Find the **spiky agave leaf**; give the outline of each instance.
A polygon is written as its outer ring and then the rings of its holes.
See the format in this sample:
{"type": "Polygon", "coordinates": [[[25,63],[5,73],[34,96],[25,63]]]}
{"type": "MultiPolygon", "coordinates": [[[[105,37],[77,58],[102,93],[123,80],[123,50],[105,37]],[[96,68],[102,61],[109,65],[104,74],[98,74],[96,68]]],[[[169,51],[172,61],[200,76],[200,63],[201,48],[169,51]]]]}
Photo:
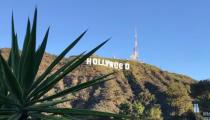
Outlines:
{"type": "Polygon", "coordinates": [[[12,46],[9,57],[7,61],[0,55],[0,119],[3,120],[67,120],[74,119],[75,116],[90,116],[105,117],[122,118],[128,116],[124,116],[111,113],[94,111],[81,109],[65,108],[57,108],[56,105],[65,102],[69,101],[69,99],[59,99],[68,94],[74,93],[85,88],[113,79],[109,77],[114,73],[112,73],[99,77],[76,86],[71,87],[47,97],[43,98],[41,97],[44,95],[54,87],[63,77],[83,63],[90,56],[105,44],[108,40],[105,41],[89,52],[85,54],[85,52],[79,55],[60,68],[59,70],[52,74],[53,69],[64,57],[80,40],[84,36],[87,31],[83,32],[80,36],[69,45],[64,50],[49,66],[40,76],[37,76],[37,73],[46,48],[49,33],[49,29],[48,29],[40,46],[36,49],[36,40],[37,12],[37,8],[34,14],[34,18],[33,23],[31,29],[30,21],[28,20],[25,38],[21,54],[20,55],[18,44],[17,35],[15,31],[13,15],[12,18],[12,46]]]}

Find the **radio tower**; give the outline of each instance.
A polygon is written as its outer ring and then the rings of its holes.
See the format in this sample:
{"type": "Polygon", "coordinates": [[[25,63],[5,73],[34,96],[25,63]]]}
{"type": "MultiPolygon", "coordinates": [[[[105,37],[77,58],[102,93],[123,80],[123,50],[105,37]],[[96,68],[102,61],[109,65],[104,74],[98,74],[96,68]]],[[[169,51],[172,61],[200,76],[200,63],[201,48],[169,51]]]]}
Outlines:
{"type": "Polygon", "coordinates": [[[139,57],[138,48],[138,39],[137,30],[135,30],[134,43],[133,54],[132,52],[131,59],[133,61],[138,61],[139,57]]]}

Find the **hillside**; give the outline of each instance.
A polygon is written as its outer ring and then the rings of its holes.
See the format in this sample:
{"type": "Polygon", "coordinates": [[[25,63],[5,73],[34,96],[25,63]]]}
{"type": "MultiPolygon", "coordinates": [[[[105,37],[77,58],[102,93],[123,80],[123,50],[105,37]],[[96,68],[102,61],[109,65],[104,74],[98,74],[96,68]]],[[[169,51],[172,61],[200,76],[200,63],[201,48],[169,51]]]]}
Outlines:
{"type": "MultiPolygon", "coordinates": [[[[118,107],[121,103],[130,102],[134,100],[139,94],[142,91],[148,90],[151,94],[155,95],[157,104],[160,104],[162,112],[163,112],[164,116],[168,116],[168,110],[169,106],[166,103],[166,99],[165,92],[170,84],[175,82],[184,85],[186,89],[190,92],[190,85],[196,81],[191,78],[183,75],[167,72],[169,71],[164,71],[152,65],[144,63],[140,63],[128,61],[130,64],[130,70],[118,70],[110,68],[99,66],[88,65],[84,64],[80,66],[75,70],[71,73],[66,76],[57,86],[54,90],[47,94],[53,94],[61,89],[65,89],[65,87],[69,87],[90,80],[96,76],[109,73],[116,71],[115,79],[109,81],[102,84],[91,87],[81,91],[68,97],[72,97],[72,101],[61,106],[67,106],[79,108],[86,108],[98,110],[103,111],[114,112],[118,113],[119,109],[118,107]]],[[[40,75],[44,70],[53,60],[56,56],[46,53],[43,59],[39,72],[40,75]]],[[[6,58],[8,57],[9,49],[1,49],[2,55],[6,58]]],[[[71,57],[67,58],[60,63],[59,66],[56,66],[55,70],[57,69],[67,62],[71,57]]]]}

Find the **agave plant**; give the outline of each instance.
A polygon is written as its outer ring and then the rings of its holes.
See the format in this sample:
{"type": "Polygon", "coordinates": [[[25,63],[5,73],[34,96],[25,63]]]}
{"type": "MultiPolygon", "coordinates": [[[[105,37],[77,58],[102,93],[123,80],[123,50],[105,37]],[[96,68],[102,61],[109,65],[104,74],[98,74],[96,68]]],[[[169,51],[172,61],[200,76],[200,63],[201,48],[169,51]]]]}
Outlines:
{"type": "Polygon", "coordinates": [[[10,54],[7,60],[0,55],[0,120],[55,120],[59,119],[64,120],[68,120],[72,119],[76,116],[91,116],[98,117],[117,118],[121,118],[124,116],[111,113],[88,110],[83,109],[65,108],[61,108],[57,107],[57,103],[58,104],[69,101],[69,99],[59,99],[68,94],[71,94],[77,92],[82,89],[110,80],[110,76],[112,73],[102,76],[81,84],[71,87],[64,89],[64,90],[49,96],[43,97],[49,91],[66,75],[77,67],[81,64],[90,56],[106,43],[108,40],[102,43],[88,53],[83,53],[68,62],[55,72],[51,73],[53,69],[65,56],[78,42],[84,35],[86,31],[82,33],[79,37],[66,47],[62,53],[56,57],[54,61],[50,64],[42,74],[38,76],[37,73],[44,54],[48,39],[49,29],[47,31],[40,46],[36,50],[36,40],[37,12],[36,8],[34,15],[33,23],[31,28],[30,20],[28,20],[25,38],[24,40],[23,47],[21,52],[19,51],[17,34],[16,34],[14,26],[14,20],[12,15],[12,44],[10,54]]]}

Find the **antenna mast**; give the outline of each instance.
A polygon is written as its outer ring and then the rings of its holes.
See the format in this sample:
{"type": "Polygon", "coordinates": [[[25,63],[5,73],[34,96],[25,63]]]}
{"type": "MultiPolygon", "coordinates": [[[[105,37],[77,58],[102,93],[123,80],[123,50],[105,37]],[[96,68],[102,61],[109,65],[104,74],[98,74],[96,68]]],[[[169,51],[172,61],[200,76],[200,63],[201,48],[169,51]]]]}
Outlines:
{"type": "Polygon", "coordinates": [[[138,61],[139,57],[138,48],[138,36],[136,28],[135,30],[134,41],[134,45],[133,52],[131,56],[131,60],[136,61],[138,61]]]}

